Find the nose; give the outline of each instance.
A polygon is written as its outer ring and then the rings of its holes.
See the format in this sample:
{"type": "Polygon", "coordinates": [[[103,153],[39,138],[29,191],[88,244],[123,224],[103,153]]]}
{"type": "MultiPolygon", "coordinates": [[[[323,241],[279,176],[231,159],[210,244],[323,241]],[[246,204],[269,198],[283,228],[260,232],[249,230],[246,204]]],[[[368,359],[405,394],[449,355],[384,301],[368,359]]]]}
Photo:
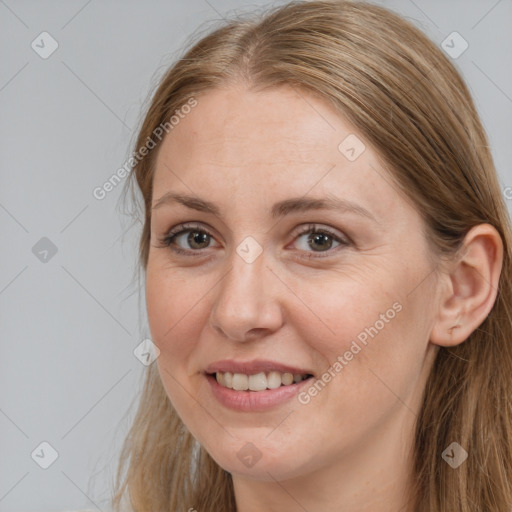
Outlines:
{"type": "Polygon", "coordinates": [[[214,289],[217,293],[210,314],[210,324],[214,331],[226,338],[235,341],[248,341],[258,337],[266,336],[278,330],[283,325],[283,318],[279,296],[279,285],[283,286],[268,267],[263,253],[253,263],[248,263],[234,251],[231,261],[231,267],[214,289]]]}

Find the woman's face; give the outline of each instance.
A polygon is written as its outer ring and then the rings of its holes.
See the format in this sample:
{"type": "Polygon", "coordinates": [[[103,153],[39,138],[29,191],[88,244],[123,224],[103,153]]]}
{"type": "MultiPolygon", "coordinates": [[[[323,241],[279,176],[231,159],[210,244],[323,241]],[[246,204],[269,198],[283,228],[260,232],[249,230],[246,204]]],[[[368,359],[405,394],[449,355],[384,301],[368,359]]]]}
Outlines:
{"type": "Polygon", "coordinates": [[[436,279],[419,215],[397,190],[367,142],[325,102],[308,93],[284,87],[257,93],[235,86],[213,90],[197,98],[197,104],[165,138],[158,155],[154,179],[150,250],[146,278],[146,299],[152,339],[161,352],[156,362],[166,391],[187,428],[222,467],[236,475],[265,480],[292,478],[355,460],[352,455],[368,457],[376,463],[391,449],[406,449],[435,349],[428,341],[436,311],[436,279]],[[211,375],[219,370],[221,384],[211,375]],[[189,197],[174,200],[169,193],[189,197]],[[301,381],[297,374],[314,376],[301,381]],[[290,384],[290,372],[297,382],[290,384]]]}

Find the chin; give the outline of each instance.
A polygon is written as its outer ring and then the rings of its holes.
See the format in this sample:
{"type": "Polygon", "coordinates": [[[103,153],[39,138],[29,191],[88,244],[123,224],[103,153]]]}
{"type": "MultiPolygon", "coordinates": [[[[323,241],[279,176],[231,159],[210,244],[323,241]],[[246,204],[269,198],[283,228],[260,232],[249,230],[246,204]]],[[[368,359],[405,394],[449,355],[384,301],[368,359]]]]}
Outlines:
{"type": "Polygon", "coordinates": [[[254,442],[231,438],[222,443],[222,451],[219,450],[219,441],[213,441],[215,446],[213,450],[206,449],[212,457],[225,471],[245,478],[268,482],[285,480],[305,475],[311,471],[311,463],[304,459],[304,454],[301,454],[301,460],[297,460],[297,441],[289,447],[280,445],[281,450],[267,441],[263,438],[255,438],[254,442]]]}

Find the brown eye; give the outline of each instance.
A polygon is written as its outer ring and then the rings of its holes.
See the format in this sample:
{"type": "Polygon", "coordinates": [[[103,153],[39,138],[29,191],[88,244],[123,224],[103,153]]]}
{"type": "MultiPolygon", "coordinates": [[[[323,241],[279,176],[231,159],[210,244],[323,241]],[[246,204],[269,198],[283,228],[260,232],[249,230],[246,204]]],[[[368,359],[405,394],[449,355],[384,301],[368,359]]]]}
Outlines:
{"type": "Polygon", "coordinates": [[[334,232],[327,228],[319,227],[313,224],[311,224],[296,235],[296,246],[302,251],[310,253],[309,257],[313,253],[330,253],[328,255],[340,246],[350,246],[350,240],[334,232]]]}
{"type": "Polygon", "coordinates": [[[191,248],[196,249],[203,249],[209,246],[210,236],[208,233],[199,231],[188,231],[189,234],[187,238],[187,242],[191,248]]]}
{"type": "Polygon", "coordinates": [[[160,240],[160,247],[166,247],[179,254],[183,254],[198,255],[205,249],[212,247],[211,242],[214,241],[214,237],[200,225],[187,225],[183,224],[174,228],[160,240]]]}
{"type": "Polygon", "coordinates": [[[333,241],[331,236],[324,233],[312,233],[308,238],[307,242],[310,247],[315,250],[319,249],[320,251],[331,249],[333,241]]]}

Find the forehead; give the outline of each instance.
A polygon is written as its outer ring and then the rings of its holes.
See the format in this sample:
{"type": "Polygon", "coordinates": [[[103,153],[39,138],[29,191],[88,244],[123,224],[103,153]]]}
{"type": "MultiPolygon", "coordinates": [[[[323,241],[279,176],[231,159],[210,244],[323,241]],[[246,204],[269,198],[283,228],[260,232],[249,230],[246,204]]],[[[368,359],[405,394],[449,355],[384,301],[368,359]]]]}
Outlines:
{"type": "Polygon", "coordinates": [[[154,199],[170,190],[210,197],[216,203],[242,203],[256,195],[270,202],[292,196],[329,193],[351,200],[358,200],[372,206],[375,215],[390,214],[399,209],[398,193],[385,176],[377,155],[347,121],[326,102],[304,91],[286,86],[254,93],[241,85],[211,90],[197,97],[197,104],[165,138],[158,154],[154,180],[154,199]],[[353,153],[345,153],[352,148],[356,149],[353,153]]]}
{"type": "Polygon", "coordinates": [[[311,98],[306,97],[307,93],[285,86],[260,92],[253,92],[240,85],[211,90],[197,98],[198,105],[184,117],[167,138],[170,147],[179,148],[194,147],[195,151],[187,156],[194,158],[205,157],[209,155],[234,163],[237,161],[238,151],[242,150],[244,159],[241,164],[256,163],[260,161],[272,162],[277,157],[280,162],[310,152],[317,153],[332,149],[332,141],[326,136],[333,135],[339,128],[332,126],[333,114],[325,105],[312,105],[311,98]],[[261,152],[263,146],[265,151],[261,152]]]}

